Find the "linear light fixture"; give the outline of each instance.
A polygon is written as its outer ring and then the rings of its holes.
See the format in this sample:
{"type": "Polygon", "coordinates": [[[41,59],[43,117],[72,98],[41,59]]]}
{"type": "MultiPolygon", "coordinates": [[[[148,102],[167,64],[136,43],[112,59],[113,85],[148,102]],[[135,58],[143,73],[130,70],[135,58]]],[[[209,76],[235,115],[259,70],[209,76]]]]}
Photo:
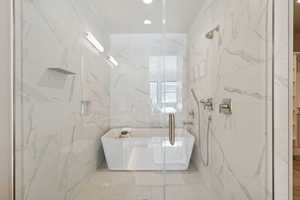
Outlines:
{"type": "Polygon", "coordinates": [[[102,53],[104,52],[104,48],[102,44],[97,40],[91,32],[86,32],[86,38],[96,49],[102,53]]]}
{"type": "Polygon", "coordinates": [[[119,64],[117,60],[113,57],[111,56],[107,56],[107,59],[106,59],[109,64],[111,64],[116,67],[120,65],[119,64]]]}

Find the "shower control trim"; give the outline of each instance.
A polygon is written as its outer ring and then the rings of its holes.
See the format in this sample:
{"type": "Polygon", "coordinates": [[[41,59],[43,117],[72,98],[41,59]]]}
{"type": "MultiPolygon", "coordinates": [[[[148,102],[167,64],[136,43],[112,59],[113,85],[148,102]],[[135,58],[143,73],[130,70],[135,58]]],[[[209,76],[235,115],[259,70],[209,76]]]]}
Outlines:
{"type": "Polygon", "coordinates": [[[194,125],[194,122],[192,121],[183,121],[183,125],[194,125]]]}
{"type": "Polygon", "coordinates": [[[223,102],[219,105],[219,113],[226,115],[232,115],[232,100],[229,98],[225,98],[221,101],[223,102]]]}
{"type": "Polygon", "coordinates": [[[204,107],[205,110],[211,111],[215,110],[213,108],[213,98],[207,98],[209,99],[204,99],[200,100],[200,103],[202,103],[204,107]]]}

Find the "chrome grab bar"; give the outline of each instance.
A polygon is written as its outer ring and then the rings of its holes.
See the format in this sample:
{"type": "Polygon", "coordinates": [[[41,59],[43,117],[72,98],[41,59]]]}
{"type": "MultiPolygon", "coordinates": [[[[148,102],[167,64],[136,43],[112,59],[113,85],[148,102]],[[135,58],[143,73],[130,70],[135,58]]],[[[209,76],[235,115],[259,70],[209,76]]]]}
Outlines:
{"type": "Polygon", "coordinates": [[[169,140],[171,145],[173,146],[175,143],[175,115],[174,113],[170,113],[169,116],[169,140]]]}

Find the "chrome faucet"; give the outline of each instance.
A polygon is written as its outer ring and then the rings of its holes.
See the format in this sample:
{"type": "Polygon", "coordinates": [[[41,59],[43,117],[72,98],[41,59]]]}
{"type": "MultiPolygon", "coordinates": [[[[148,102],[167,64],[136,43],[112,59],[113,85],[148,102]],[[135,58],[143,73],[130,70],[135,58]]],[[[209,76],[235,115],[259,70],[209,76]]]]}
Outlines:
{"type": "Polygon", "coordinates": [[[232,113],[232,100],[229,98],[225,98],[221,101],[223,102],[219,105],[219,113],[227,115],[231,115],[232,113]]]}

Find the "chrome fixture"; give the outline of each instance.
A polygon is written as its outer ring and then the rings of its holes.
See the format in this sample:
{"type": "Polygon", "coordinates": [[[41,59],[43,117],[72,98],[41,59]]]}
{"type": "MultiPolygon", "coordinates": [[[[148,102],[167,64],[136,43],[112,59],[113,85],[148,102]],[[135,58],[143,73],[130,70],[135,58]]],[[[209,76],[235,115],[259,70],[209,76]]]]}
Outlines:
{"type": "Polygon", "coordinates": [[[195,114],[194,110],[192,110],[188,112],[188,115],[192,117],[193,120],[195,118],[195,114]]]}
{"type": "MultiPolygon", "coordinates": [[[[198,144],[200,144],[200,150],[199,148],[200,153],[200,157],[202,164],[206,167],[208,167],[209,163],[209,135],[211,126],[212,118],[210,115],[208,118],[207,128],[206,137],[206,146],[207,144],[206,153],[206,157],[205,161],[204,158],[201,147],[201,132],[200,121],[201,123],[200,116],[201,118],[200,111],[200,101],[199,101],[195,92],[193,88],[192,87],[191,91],[193,98],[195,101],[197,105],[197,113],[198,123],[197,121],[198,129],[198,144]]],[[[211,101],[212,103],[212,98],[211,101]]]]}
{"type": "Polygon", "coordinates": [[[213,99],[211,98],[205,99],[207,100],[203,99],[199,101],[199,99],[198,99],[196,94],[193,88],[192,87],[191,92],[193,97],[198,106],[199,106],[200,103],[204,105],[204,109],[211,111],[213,111],[213,99]]]}
{"type": "Polygon", "coordinates": [[[81,105],[79,106],[81,106],[80,111],[81,115],[87,115],[89,112],[90,103],[92,102],[86,100],[85,101],[81,101],[81,105]]]}
{"type": "Polygon", "coordinates": [[[220,30],[220,26],[219,25],[217,26],[211,30],[206,34],[206,38],[209,39],[213,39],[214,38],[214,34],[215,32],[219,32],[220,30]]]}
{"type": "Polygon", "coordinates": [[[207,98],[209,99],[204,99],[200,100],[200,103],[202,103],[204,107],[204,109],[209,111],[213,111],[213,99],[211,98],[207,98]]]}
{"type": "Polygon", "coordinates": [[[207,126],[206,139],[206,157],[205,161],[201,150],[200,151],[201,155],[201,159],[204,166],[208,167],[209,163],[209,159],[210,155],[209,150],[209,140],[210,136],[209,132],[210,133],[212,118],[210,115],[208,118],[207,126]]]}
{"type": "Polygon", "coordinates": [[[191,92],[193,97],[196,103],[199,104],[199,99],[198,99],[196,94],[193,88],[192,87],[191,92]]]}
{"type": "Polygon", "coordinates": [[[174,113],[170,113],[169,116],[169,140],[171,145],[173,146],[175,143],[175,115],[174,113]]]}
{"type": "Polygon", "coordinates": [[[225,98],[221,101],[223,102],[219,105],[219,113],[227,115],[231,115],[232,113],[232,100],[229,98],[225,98]]]}
{"type": "Polygon", "coordinates": [[[183,125],[193,125],[194,124],[193,121],[183,121],[183,125]]]}

